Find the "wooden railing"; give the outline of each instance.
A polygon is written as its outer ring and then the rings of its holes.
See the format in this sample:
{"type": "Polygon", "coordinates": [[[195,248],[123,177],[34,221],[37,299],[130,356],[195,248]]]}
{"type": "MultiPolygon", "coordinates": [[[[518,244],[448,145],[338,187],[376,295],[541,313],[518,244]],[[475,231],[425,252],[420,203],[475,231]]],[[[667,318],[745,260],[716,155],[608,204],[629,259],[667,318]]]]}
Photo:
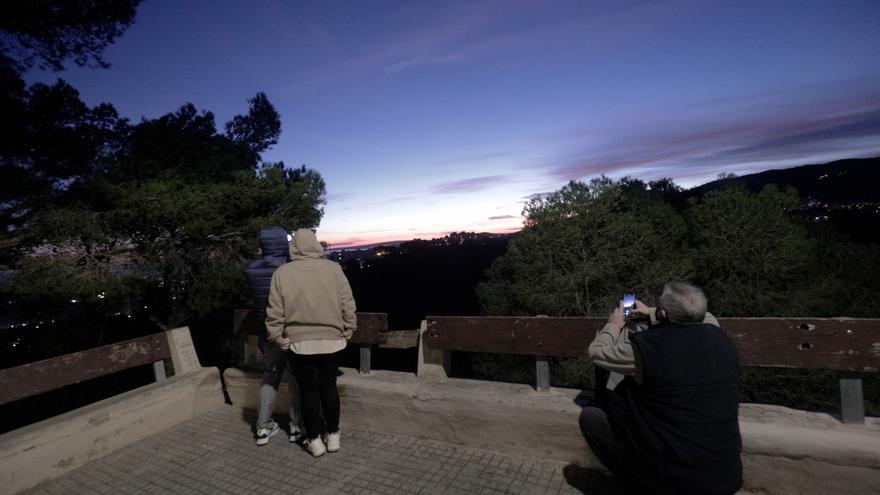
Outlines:
{"type": "MultiPolygon", "coordinates": [[[[880,319],[760,318],[721,318],[718,322],[736,344],[743,366],[789,367],[861,371],[880,371],[880,319]]],[[[585,354],[590,343],[607,319],[596,317],[572,318],[532,317],[466,317],[428,316],[423,342],[426,355],[433,354],[435,360],[448,360],[448,354],[438,358],[437,351],[464,351],[532,355],[536,357],[536,389],[545,392],[550,388],[548,356],[580,356],[585,354]]],[[[864,422],[864,405],[861,378],[840,378],[841,416],[846,422],[864,422]]],[[[449,364],[441,361],[433,364],[449,364]]]]}
{"type": "MultiPolygon", "coordinates": [[[[880,371],[880,319],[758,318],[721,318],[719,323],[736,344],[743,366],[791,367],[850,371],[880,371]]],[[[449,351],[481,352],[532,355],[536,357],[536,389],[546,392],[550,387],[549,356],[583,356],[605,318],[595,317],[573,318],[543,317],[467,317],[429,316],[424,324],[420,350],[427,364],[448,367],[449,351]]],[[[172,357],[168,338],[174,338],[171,333],[161,333],[6,369],[0,370],[0,405],[134,367],[152,363],[156,381],[165,379],[165,361],[172,357]]],[[[371,346],[385,344],[392,333],[412,334],[412,346],[416,345],[418,331],[389,332],[386,313],[358,313],[358,330],[350,341],[360,347],[359,372],[369,374],[371,366],[371,346]]],[[[864,403],[861,380],[856,377],[842,377],[840,381],[842,419],[848,422],[864,421],[864,403]]],[[[235,331],[256,337],[260,327],[249,310],[237,310],[234,319],[235,331]]],[[[186,329],[185,341],[178,346],[197,363],[186,329]]]]}
{"type": "MultiPolygon", "coordinates": [[[[880,319],[824,318],[720,318],[719,323],[736,345],[743,366],[781,367],[851,371],[880,371],[880,319]]],[[[585,355],[596,333],[607,320],[603,317],[492,317],[470,316],[428,316],[423,324],[424,329],[420,344],[421,364],[436,365],[448,370],[450,351],[480,352],[536,356],[536,390],[546,393],[550,388],[549,356],[573,357],[585,355]]],[[[359,371],[367,374],[370,370],[370,346],[387,344],[389,336],[411,335],[411,347],[419,345],[417,331],[389,331],[386,313],[358,313],[358,330],[351,341],[361,348],[359,371]]],[[[847,422],[864,422],[864,401],[861,378],[843,376],[839,381],[841,400],[841,418],[847,422]]],[[[250,310],[237,310],[234,319],[235,330],[256,336],[262,329],[250,310]]]]}
{"type": "MultiPolygon", "coordinates": [[[[359,373],[368,374],[371,368],[371,346],[385,344],[388,337],[388,322],[386,313],[368,313],[358,312],[357,317],[357,329],[349,343],[358,345],[360,350],[359,373]]],[[[243,354],[245,363],[260,362],[256,355],[257,340],[266,331],[263,322],[258,321],[254,310],[240,309],[233,312],[233,334],[243,336],[245,341],[243,354]]]]}
{"type": "Polygon", "coordinates": [[[164,361],[171,358],[171,353],[165,332],[91,349],[10,368],[0,370],[0,404],[4,404],[50,391],[138,366],[152,363],[155,378],[158,382],[166,378],[164,361]]]}

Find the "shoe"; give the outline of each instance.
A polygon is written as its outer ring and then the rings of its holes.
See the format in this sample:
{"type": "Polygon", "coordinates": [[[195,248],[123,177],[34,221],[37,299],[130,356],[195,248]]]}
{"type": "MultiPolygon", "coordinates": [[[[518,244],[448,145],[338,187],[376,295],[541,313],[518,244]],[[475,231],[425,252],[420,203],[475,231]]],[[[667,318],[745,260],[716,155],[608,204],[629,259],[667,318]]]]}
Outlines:
{"type": "Polygon", "coordinates": [[[289,438],[289,443],[295,443],[299,442],[305,438],[304,430],[301,426],[296,424],[290,423],[288,432],[289,438]]]}
{"type": "Polygon", "coordinates": [[[267,422],[257,427],[256,432],[256,445],[261,446],[266,445],[271,437],[278,433],[280,427],[274,421],[270,422],[267,422]]]}
{"type": "Polygon", "coordinates": [[[323,442],[320,437],[317,437],[313,439],[306,439],[303,445],[306,449],[312,456],[317,458],[325,454],[327,451],[323,442]]]}
{"type": "Polygon", "coordinates": [[[340,435],[338,431],[335,433],[329,433],[325,434],[324,439],[326,446],[328,452],[336,452],[340,450],[340,435]]]}

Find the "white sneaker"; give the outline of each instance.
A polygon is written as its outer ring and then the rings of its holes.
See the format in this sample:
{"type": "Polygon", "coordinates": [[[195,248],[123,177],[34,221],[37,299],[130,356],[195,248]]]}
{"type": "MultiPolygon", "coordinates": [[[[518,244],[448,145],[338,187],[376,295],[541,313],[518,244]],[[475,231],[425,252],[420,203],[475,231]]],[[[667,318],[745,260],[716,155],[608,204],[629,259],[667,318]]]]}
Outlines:
{"type": "Polygon", "coordinates": [[[335,433],[329,433],[325,434],[324,439],[328,452],[336,452],[340,450],[340,435],[338,431],[335,433]]]}
{"type": "Polygon", "coordinates": [[[320,437],[310,440],[308,439],[304,441],[304,446],[309,453],[314,457],[319,457],[325,454],[327,451],[323,442],[320,437]]]}

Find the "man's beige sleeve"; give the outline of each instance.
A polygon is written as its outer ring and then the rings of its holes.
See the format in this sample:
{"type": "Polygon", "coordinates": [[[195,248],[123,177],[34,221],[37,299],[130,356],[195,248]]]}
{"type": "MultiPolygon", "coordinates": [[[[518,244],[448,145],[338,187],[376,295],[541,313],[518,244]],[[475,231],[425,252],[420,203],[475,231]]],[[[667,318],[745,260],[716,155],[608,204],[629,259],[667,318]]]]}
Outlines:
{"type": "Polygon", "coordinates": [[[588,348],[588,358],[596,365],[608,370],[620,373],[624,375],[632,375],[636,373],[636,362],[632,345],[628,338],[627,334],[620,336],[621,330],[611,323],[606,323],[588,348]]]}
{"type": "Polygon", "coordinates": [[[268,340],[273,341],[282,336],[284,328],[284,308],[283,299],[281,294],[280,283],[277,269],[272,277],[266,313],[266,318],[265,322],[268,340]]]}

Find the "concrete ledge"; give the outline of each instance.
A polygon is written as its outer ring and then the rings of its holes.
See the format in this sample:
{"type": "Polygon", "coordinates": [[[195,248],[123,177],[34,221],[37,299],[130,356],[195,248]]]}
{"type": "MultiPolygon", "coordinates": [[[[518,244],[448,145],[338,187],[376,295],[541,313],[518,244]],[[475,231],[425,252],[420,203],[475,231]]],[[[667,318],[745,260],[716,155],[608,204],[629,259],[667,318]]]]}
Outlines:
{"type": "Polygon", "coordinates": [[[136,389],[52,418],[0,435],[0,492],[15,493],[71,470],[210,410],[224,405],[219,373],[216,368],[201,368],[195,371],[136,389]]]}
{"type": "Polygon", "coordinates": [[[743,440],[743,460],[745,472],[745,490],[752,493],[795,494],[821,494],[840,493],[869,495],[880,493],[880,418],[867,418],[864,425],[844,424],[828,414],[806,412],[772,405],[742,404],[740,411],[740,423],[743,440]]]}
{"type": "MultiPolygon", "coordinates": [[[[344,369],[338,381],[342,403],[342,424],[395,433],[440,440],[516,455],[526,454],[598,469],[603,468],[582,439],[577,423],[581,408],[573,402],[578,390],[554,388],[546,395],[524,385],[457,379],[425,380],[408,373],[375,371],[368,375],[358,375],[354,369],[344,369]]],[[[811,413],[770,405],[744,404],[740,408],[745,484],[742,493],[792,494],[880,494],[880,419],[867,417],[865,425],[844,424],[827,414],[811,413]]],[[[256,409],[258,401],[260,374],[229,368],[224,375],[227,391],[236,407],[256,409]]],[[[281,386],[275,412],[286,415],[287,387],[281,386]]]]}

